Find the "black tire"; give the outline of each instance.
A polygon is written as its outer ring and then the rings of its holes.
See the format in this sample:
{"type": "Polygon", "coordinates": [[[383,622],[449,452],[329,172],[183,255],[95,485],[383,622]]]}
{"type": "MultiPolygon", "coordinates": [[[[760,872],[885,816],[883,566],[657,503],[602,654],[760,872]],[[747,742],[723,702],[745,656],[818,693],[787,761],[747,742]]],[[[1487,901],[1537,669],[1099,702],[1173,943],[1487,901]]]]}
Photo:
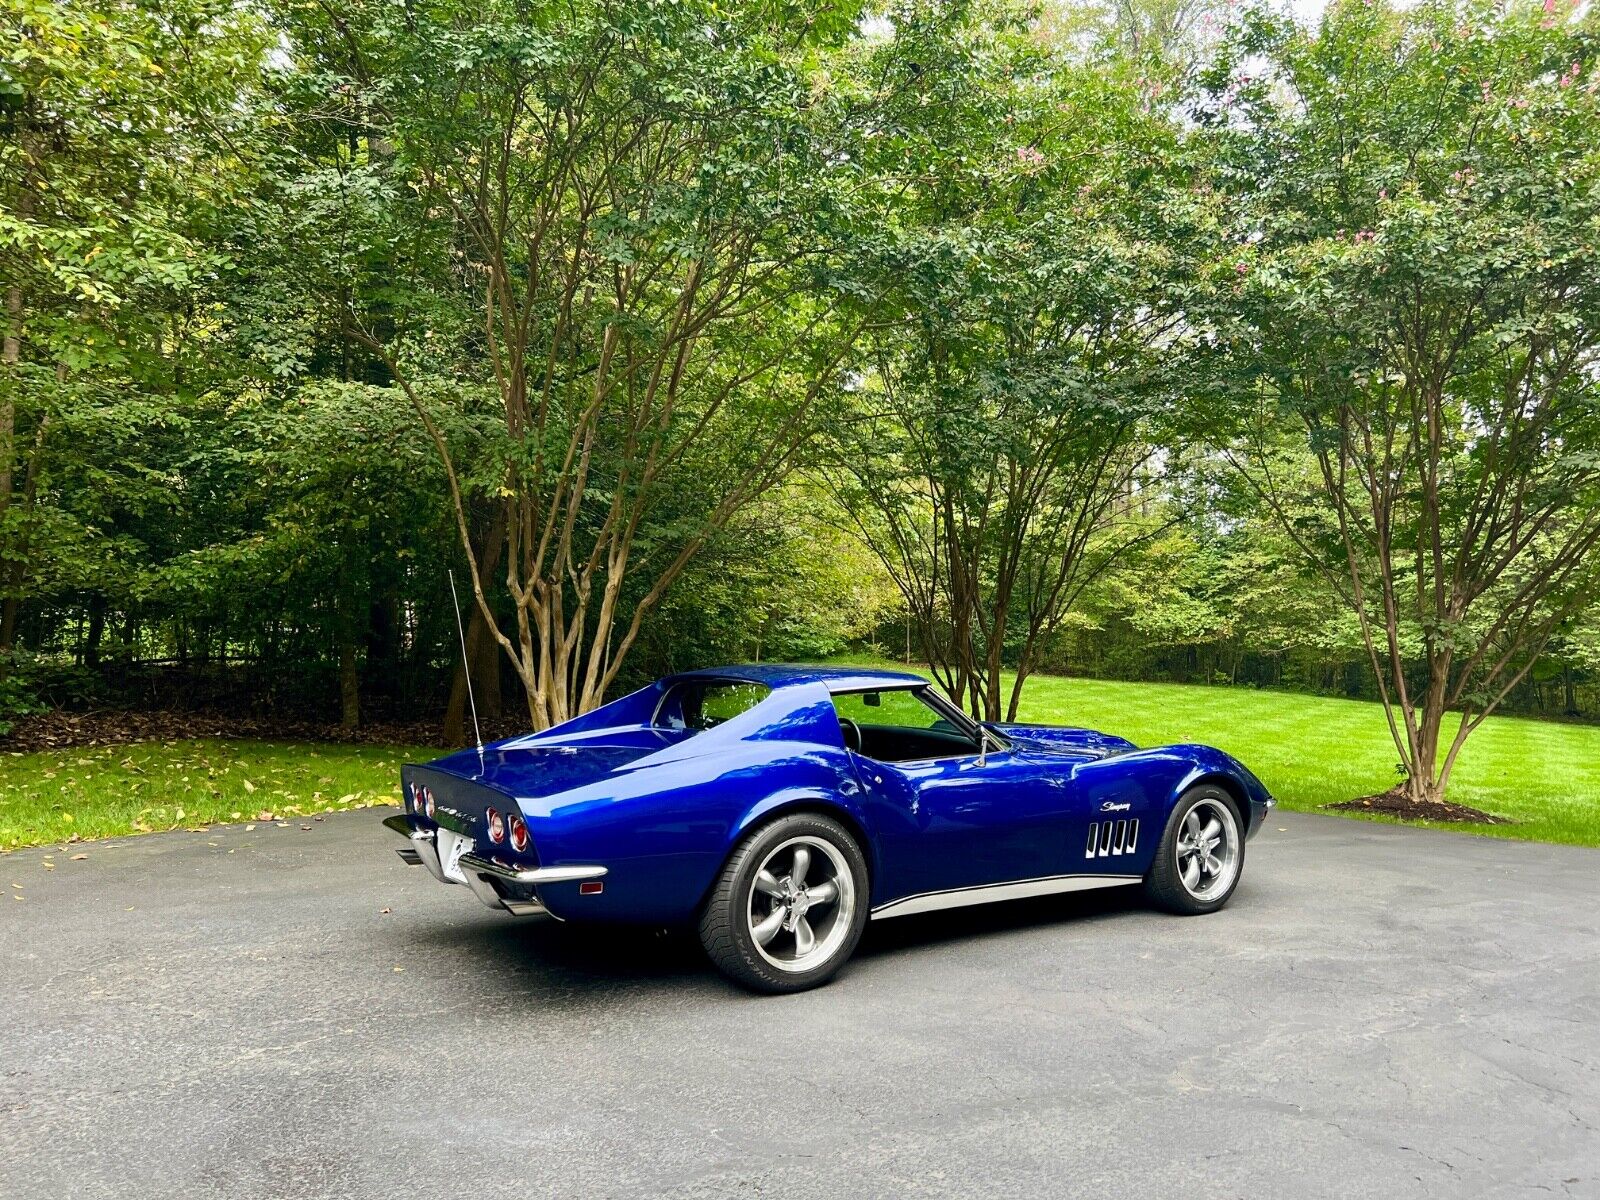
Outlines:
{"type": "MultiPolygon", "coordinates": [[[[868,917],[868,870],[865,856],[854,838],[840,823],[818,813],[805,812],[779,817],[752,831],[730,855],[703,908],[699,924],[700,941],[712,963],[730,979],[756,992],[789,993],[816,987],[833,977],[854,952],[868,917]],[[838,907],[827,935],[819,939],[818,947],[827,951],[825,958],[807,969],[786,969],[775,965],[757,942],[751,926],[757,875],[765,861],[799,839],[819,851],[818,841],[834,848],[848,875],[848,881],[834,879],[839,896],[849,895],[849,908],[838,907]]],[[[826,866],[837,873],[837,865],[830,857],[826,866]]]]}
{"type": "Polygon", "coordinates": [[[1223,789],[1214,785],[1201,784],[1185,792],[1175,804],[1155,853],[1154,860],[1142,883],[1146,896],[1155,907],[1180,915],[1197,915],[1216,911],[1225,906],[1236,888],[1243,871],[1246,827],[1236,801],[1223,789]],[[1191,812],[1219,818],[1219,825],[1232,836],[1234,856],[1228,880],[1207,893],[1199,895],[1185,883],[1179,860],[1179,844],[1184,835],[1184,826],[1191,812]],[[1232,816],[1231,831],[1219,814],[1224,810],[1232,816]]]}

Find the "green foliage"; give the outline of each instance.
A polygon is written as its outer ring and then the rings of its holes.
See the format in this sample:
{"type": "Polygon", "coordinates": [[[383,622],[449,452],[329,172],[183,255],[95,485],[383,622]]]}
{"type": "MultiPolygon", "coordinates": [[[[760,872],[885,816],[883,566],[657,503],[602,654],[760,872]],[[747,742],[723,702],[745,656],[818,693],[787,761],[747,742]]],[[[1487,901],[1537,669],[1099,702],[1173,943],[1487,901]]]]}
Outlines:
{"type": "MultiPolygon", "coordinates": [[[[279,197],[300,250],[275,271],[268,297],[310,311],[377,362],[394,401],[411,404],[440,456],[480,614],[522,681],[532,722],[544,725],[596,704],[622,669],[646,619],[687,566],[739,511],[784,477],[837,385],[856,324],[832,245],[851,236],[854,168],[834,153],[826,95],[808,75],[853,20],[850,6],[600,2],[556,7],[506,3],[400,11],[384,4],[294,13],[289,34],[298,69],[283,88],[302,140],[322,153],[285,167],[279,197]],[[504,422],[462,463],[420,396],[428,379],[494,395],[504,422]]],[[[304,369],[290,348],[253,334],[279,372],[304,369]]]]}
{"type": "Polygon", "coordinates": [[[1203,231],[1216,222],[1212,200],[1190,188],[1175,128],[1113,61],[1052,47],[1022,12],[908,3],[892,11],[895,38],[866,46],[851,76],[860,90],[857,157],[885,186],[886,236],[865,241],[863,271],[883,278],[884,302],[869,343],[854,417],[835,440],[840,495],[903,592],[919,633],[919,646],[951,693],[991,719],[1003,715],[998,668],[1006,658],[1026,674],[1095,576],[1161,528],[1168,516],[1130,495],[1155,483],[1157,447],[1182,396],[1179,365],[1193,348],[1185,301],[1202,271],[1203,231]]]}
{"type": "Polygon", "coordinates": [[[1466,0],[1400,11],[1383,4],[1333,6],[1315,32],[1254,18],[1211,76],[1218,169],[1240,178],[1235,252],[1218,259],[1215,284],[1257,423],[1232,445],[1235,462],[1360,619],[1375,678],[1395,724],[1396,743],[1417,795],[1441,794],[1464,737],[1532,671],[1552,634],[1594,598],[1600,575],[1600,165],[1600,110],[1591,30],[1576,15],[1466,0]],[[1301,471],[1281,440],[1283,416],[1302,424],[1301,471]],[[1468,715],[1446,750],[1438,736],[1445,712],[1468,715]],[[1234,65],[1248,57],[1267,65],[1252,75],[1234,65]],[[1307,509],[1323,515],[1316,527],[1302,524],[1307,509]]]}
{"type": "Polygon", "coordinates": [[[44,711],[47,707],[42,698],[40,685],[28,659],[14,652],[0,654],[0,736],[10,732],[18,718],[44,711]]]}
{"type": "Polygon", "coordinates": [[[182,405],[209,377],[206,347],[216,336],[206,292],[227,257],[216,224],[249,180],[239,154],[259,130],[253,83],[271,34],[255,10],[204,3],[151,4],[9,0],[0,11],[0,77],[7,100],[0,119],[0,283],[5,289],[5,349],[0,358],[0,648],[13,645],[20,600],[48,601],[64,593],[132,594],[147,530],[170,511],[162,467],[145,449],[151,430],[172,434],[183,423],[182,405]]]}
{"type": "Polygon", "coordinates": [[[316,713],[437,713],[460,657],[446,571],[458,572],[478,639],[479,701],[553,721],[653,672],[722,659],[822,657],[867,644],[930,658],[968,704],[999,716],[1002,684],[1036,669],[1420,696],[1435,731],[1458,708],[1595,709],[1600,453],[1600,157],[1595,15],[1540,3],[1335,4],[1316,27],[1204,0],[838,4],[817,0],[229,4],[206,0],[0,0],[0,647],[27,647],[1,676],[0,722],[32,702],[186,704],[316,713]]]}
{"type": "Polygon", "coordinates": [[[644,676],[724,661],[820,661],[870,639],[902,608],[901,597],[875,557],[847,527],[828,493],[813,480],[802,477],[762,498],[707,547],[666,601],[642,648],[644,676]]]}

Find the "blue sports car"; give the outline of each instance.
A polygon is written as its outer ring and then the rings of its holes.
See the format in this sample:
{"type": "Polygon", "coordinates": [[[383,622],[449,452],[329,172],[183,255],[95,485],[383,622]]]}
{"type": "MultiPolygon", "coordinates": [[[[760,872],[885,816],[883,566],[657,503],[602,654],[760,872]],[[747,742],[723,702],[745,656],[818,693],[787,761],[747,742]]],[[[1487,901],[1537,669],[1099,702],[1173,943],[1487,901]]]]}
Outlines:
{"type": "Polygon", "coordinates": [[[725,667],[674,675],[547,731],[465,750],[402,772],[406,811],[384,822],[408,840],[398,853],[445,883],[464,884],[492,909],[564,920],[694,925],[713,964],[745,986],[768,992],[798,991],[828,980],[851,955],[868,921],[999,900],[1137,884],[1154,904],[1179,914],[1207,913],[1224,906],[1239,881],[1245,846],[1274,802],[1262,784],[1231,756],[1201,744],[1139,749],[1124,739],[1083,729],[975,722],[919,675],[874,669],[761,665],[725,667]]]}

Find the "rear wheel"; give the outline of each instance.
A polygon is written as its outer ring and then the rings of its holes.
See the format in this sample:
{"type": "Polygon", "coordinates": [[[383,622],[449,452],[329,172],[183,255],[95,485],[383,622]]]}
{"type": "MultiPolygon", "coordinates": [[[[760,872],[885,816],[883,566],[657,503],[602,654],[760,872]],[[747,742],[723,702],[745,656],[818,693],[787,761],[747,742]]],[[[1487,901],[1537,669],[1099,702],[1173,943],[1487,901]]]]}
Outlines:
{"type": "Polygon", "coordinates": [[[1186,792],[1174,807],[1144,883],[1145,893],[1154,904],[1171,912],[1188,915],[1212,912],[1226,905],[1238,882],[1244,861],[1244,828],[1236,802],[1220,787],[1202,784],[1186,792]]]}
{"type": "Polygon", "coordinates": [[[868,884],[865,858],[858,844],[839,823],[819,814],[801,813],[776,819],[749,835],[730,857],[702,913],[699,929],[703,946],[714,965],[733,980],[760,992],[793,992],[816,986],[832,977],[854,951],[867,919],[868,884]]]}

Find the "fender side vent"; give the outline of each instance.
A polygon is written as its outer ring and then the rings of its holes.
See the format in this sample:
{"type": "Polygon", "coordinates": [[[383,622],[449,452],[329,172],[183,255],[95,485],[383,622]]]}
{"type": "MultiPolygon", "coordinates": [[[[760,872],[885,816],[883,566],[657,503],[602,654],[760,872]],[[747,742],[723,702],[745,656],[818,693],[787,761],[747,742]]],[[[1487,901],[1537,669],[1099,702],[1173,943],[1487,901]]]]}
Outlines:
{"type": "Polygon", "coordinates": [[[1086,846],[1086,856],[1092,858],[1123,855],[1133,853],[1137,846],[1139,825],[1138,818],[1111,822],[1090,823],[1086,846]]]}

